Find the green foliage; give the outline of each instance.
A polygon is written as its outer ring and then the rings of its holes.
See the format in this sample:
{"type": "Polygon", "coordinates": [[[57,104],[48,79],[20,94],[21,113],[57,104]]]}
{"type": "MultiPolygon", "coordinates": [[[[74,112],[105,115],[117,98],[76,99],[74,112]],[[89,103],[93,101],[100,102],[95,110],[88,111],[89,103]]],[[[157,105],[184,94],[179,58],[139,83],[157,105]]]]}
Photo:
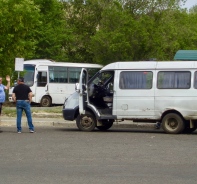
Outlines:
{"type": "Polygon", "coordinates": [[[188,21],[190,16],[186,11],[180,9],[178,5],[181,1],[168,0],[162,1],[153,1],[155,0],[145,1],[141,0],[137,1],[129,1],[124,0],[124,6],[119,5],[118,7],[116,2],[109,8],[102,12],[102,19],[99,26],[100,28],[95,36],[92,37],[92,45],[94,56],[94,61],[97,62],[107,64],[113,61],[122,60],[148,60],[151,58],[157,58],[157,60],[172,60],[177,50],[186,48],[195,49],[194,45],[190,45],[197,39],[191,37],[197,34],[192,29],[197,26],[188,21]],[[188,35],[192,36],[189,38],[186,36],[188,35]]]}
{"type": "Polygon", "coordinates": [[[35,53],[34,58],[41,58],[57,60],[63,61],[67,61],[68,59],[67,53],[65,51],[64,44],[70,40],[69,36],[70,32],[66,27],[66,20],[64,19],[64,15],[63,4],[56,0],[34,0],[35,4],[39,7],[40,11],[40,19],[42,23],[38,28],[37,26],[37,31],[38,33],[36,38],[38,42],[36,46],[37,46],[35,53]]]}
{"type": "Polygon", "coordinates": [[[87,0],[86,3],[80,0],[76,1],[68,1],[70,2],[65,4],[65,14],[68,25],[67,24],[69,30],[72,30],[72,40],[70,40],[70,43],[67,43],[67,52],[69,59],[69,61],[74,62],[78,62],[91,63],[93,59],[93,55],[92,50],[90,47],[91,36],[95,35],[98,26],[101,19],[101,16],[102,8],[97,0],[87,0]]]}
{"type": "Polygon", "coordinates": [[[35,6],[33,0],[1,0],[0,3],[0,17],[0,59],[1,65],[0,72],[3,77],[7,74],[11,74],[14,68],[14,57],[33,57],[34,55],[35,48],[37,41],[35,38],[36,32],[35,28],[40,24],[39,17],[39,7],[35,6]]]}
{"type": "Polygon", "coordinates": [[[192,7],[189,11],[178,6],[186,0],[85,0],[1,0],[0,3],[0,60],[1,64],[0,71],[0,75],[4,77],[7,74],[12,75],[14,68],[14,58],[19,57],[27,59],[45,58],[52,59],[57,61],[74,62],[95,63],[106,64],[117,61],[140,60],[148,60],[151,58],[157,58],[157,60],[172,60],[177,50],[197,49],[197,15],[196,6],[192,7]]]}
{"type": "Polygon", "coordinates": [[[190,8],[189,12],[192,13],[197,13],[197,5],[193,6],[192,8],[190,8]]]}
{"type": "MultiPolygon", "coordinates": [[[[34,105],[33,104],[31,108],[32,114],[32,116],[35,117],[43,117],[50,116],[50,115],[54,117],[58,117],[62,109],[62,106],[55,106],[48,108],[41,107],[37,107],[34,105]]],[[[2,109],[2,113],[4,116],[15,117],[16,117],[16,104],[14,103],[5,102],[3,107],[2,109]]],[[[25,112],[24,111],[22,115],[25,116],[25,112]]]]}
{"type": "Polygon", "coordinates": [[[120,7],[115,4],[114,5],[109,8],[110,9],[105,9],[102,13],[102,19],[99,25],[99,29],[96,34],[97,35],[92,36],[92,40],[91,47],[93,51],[95,54],[94,61],[98,63],[105,64],[109,63],[113,61],[122,60],[132,60],[133,58],[132,50],[132,46],[131,42],[136,42],[134,41],[136,40],[131,38],[135,37],[135,33],[138,29],[133,29],[134,27],[137,28],[137,26],[134,21],[132,17],[121,9],[121,7],[120,7]]]}

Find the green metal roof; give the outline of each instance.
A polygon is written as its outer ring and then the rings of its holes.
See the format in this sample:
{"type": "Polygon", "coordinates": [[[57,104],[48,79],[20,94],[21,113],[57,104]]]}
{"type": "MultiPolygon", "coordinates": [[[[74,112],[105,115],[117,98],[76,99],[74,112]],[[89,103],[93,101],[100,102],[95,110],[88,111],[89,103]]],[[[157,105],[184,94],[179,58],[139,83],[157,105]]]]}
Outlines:
{"type": "Polygon", "coordinates": [[[197,50],[180,50],[178,51],[177,51],[174,57],[174,60],[185,61],[197,61],[197,50]]]}

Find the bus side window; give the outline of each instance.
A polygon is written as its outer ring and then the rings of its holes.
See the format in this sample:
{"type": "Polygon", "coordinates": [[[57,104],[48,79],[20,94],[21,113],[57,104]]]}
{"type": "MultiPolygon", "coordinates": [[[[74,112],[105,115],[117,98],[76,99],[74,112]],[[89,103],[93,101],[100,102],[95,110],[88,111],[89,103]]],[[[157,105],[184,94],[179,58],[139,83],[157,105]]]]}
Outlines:
{"type": "Polygon", "coordinates": [[[37,85],[38,87],[42,87],[46,86],[47,82],[47,72],[43,72],[45,71],[41,72],[38,72],[37,79],[37,85]]]}
{"type": "Polygon", "coordinates": [[[77,67],[79,68],[73,68],[71,67],[69,68],[68,69],[69,83],[78,83],[79,81],[80,74],[81,72],[81,68],[77,67]]]}
{"type": "Polygon", "coordinates": [[[49,82],[54,82],[54,75],[53,71],[49,71],[49,82]]]}

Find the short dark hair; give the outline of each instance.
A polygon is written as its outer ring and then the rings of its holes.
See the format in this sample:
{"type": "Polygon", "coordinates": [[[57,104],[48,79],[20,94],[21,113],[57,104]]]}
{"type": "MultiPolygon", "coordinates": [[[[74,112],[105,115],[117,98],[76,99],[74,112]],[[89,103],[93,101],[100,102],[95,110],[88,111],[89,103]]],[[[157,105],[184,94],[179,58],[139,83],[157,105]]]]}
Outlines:
{"type": "Polygon", "coordinates": [[[19,77],[18,80],[18,81],[23,82],[24,82],[24,78],[23,77],[19,77]]]}

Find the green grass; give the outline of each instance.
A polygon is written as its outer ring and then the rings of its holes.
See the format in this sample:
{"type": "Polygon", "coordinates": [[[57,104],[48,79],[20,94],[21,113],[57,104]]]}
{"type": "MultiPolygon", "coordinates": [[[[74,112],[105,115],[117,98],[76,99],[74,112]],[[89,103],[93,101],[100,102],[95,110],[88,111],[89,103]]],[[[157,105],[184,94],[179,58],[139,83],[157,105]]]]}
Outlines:
{"type": "MultiPolygon", "coordinates": [[[[61,114],[62,112],[62,106],[58,106],[46,107],[33,107],[35,106],[31,107],[32,115],[34,115],[36,113],[42,114],[43,112],[43,114],[46,113],[52,114],[56,113],[61,114]]],[[[10,106],[3,105],[2,110],[2,115],[8,116],[11,117],[15,117],[16,115],[16,107],[14,105],[10,106]]]]}
{"type": "Polygon", "coordinates": [[[16,116],[16,108],[10,107],[4,107],[3,105],[2,110],[2,115],[5,115],[11,117],[16,116]]]}

